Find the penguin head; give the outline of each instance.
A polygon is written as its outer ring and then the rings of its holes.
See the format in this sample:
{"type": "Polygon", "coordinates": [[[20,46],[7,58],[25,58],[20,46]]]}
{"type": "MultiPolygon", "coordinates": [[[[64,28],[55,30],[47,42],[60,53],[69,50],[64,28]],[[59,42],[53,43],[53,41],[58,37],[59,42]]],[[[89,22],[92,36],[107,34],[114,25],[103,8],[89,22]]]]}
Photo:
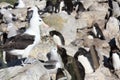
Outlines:
{"type": "Polygon", "coordinates": [[[110,40],[109,45],[112,52],[117,51],[115,50],[119,50],[119,49],[116,44],[115,38],[114,38],[110,40]]]}
{"type": "Polygon", "coordinates": [[[67,56],[66,49],[61,47],[58,47],[57,53],[58,52],[61,56],[62,57],[67,56]]]}
{"type": "Polygon", "coordinates": [[[55,35],[56,31],[52,30],[54,31],[50,31],[49,34],[49,35],[53,37],[55,35]]]}
{"type": "Polygon", "coordinates": [[[62,35],[59,31],[53,30],[49,32],[50,36],[58,35],[58,36],[62,35]]]}
{"type": "Polygon", "coordinates": [[[92,30],[94,34],[95,38],[98,38],[102,40],[105,40],[105,36],[104,36],[102,31],[99,26],[98,23],[95,23],[93,26],[93,30],[92,30]]]}
{"type": "Polygon", "coordinates": [[[12,10],[14,8],[10,5],[3,7],[8,10],[12,10]]]}
{"type": "Polygon", "coordinates": [[[84,55],[84,56],[88,53],[84,48],[80,47],[76,53],[75,52],[74,58],[78,60],[78,56],[84,55]]]}
{"type": "Polygon", "coordinates": [[[59,31],[53,30],[49,32],[49,34],[52,38],[57,46],[61,46],[65,45],[65,41],[63,36],[59,31]]]}
{"type": "Polygon", "coordinates": [[[52,47],[49,53],[46,54],[48,55],[46,55],[49,61],[50,60],[57,60],[58,59],[58,55],[57,50],[58,50],[57,47],[52,47]]]}

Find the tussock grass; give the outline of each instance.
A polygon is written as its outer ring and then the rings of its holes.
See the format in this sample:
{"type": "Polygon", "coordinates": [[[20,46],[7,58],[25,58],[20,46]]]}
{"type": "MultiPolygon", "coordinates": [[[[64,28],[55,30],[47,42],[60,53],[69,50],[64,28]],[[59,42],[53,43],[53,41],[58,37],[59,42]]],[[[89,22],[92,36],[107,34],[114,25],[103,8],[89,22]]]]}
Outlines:
{"type": "Polygon", "coordinates": [[[0,0],[0,4],[2,2],[7,2],[13,5],[17,0],[0,0]]]}
{"type": "MultiPolygon", "coordinates": [[[[52,3],[55,4],[57,0],[52,0],[52,3]]],[[[45,0],[47,1],[49,0],[45,0]]]]}

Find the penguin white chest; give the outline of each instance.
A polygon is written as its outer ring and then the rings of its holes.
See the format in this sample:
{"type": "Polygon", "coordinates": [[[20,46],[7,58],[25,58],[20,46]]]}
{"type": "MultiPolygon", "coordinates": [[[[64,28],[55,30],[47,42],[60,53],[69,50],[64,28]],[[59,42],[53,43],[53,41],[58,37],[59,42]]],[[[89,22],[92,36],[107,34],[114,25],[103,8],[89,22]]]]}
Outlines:
{"type": "Polygon", "coordinates": [[[95,35],[96,36],[97,36],[97,32],[95,27],[93,25],[93,32],[95,35]]]}
{"type": "Polygon", "coordinates": [[[24,8],[25,6],[24,2],[21,0],[19,0],[19,2],[18,6],[15,7],[17,8],[24,8]]]}
{"type": "Polygon", "coordinates": [[[62,45],[60,37],[56,35],[54,35],[53,38],[54,42],[58,45],[61,46],[62,45]]]}
{"type": "Polygon", "coordinates": [[[120,68],[120,59],[118,54],[117,53],[113,53],[112,59],[113,61],[113,66],[115,70],[119,70],[120,68]]]}
{"type": "Polygon", "coordinates": [[[60,4],[60,12],[62,11],[62,7],[63,8],[65,4],[64,5],[64,1],[61,1],[60,4]]]}
{"type": "Polygon", "coordinates": [[[92,73],[94,71],[90,63],[87,58],[82,55],[80,56],[78,56],[78,61],[81,62],[81,63],[85,69],[85,73],[92,73]]]}

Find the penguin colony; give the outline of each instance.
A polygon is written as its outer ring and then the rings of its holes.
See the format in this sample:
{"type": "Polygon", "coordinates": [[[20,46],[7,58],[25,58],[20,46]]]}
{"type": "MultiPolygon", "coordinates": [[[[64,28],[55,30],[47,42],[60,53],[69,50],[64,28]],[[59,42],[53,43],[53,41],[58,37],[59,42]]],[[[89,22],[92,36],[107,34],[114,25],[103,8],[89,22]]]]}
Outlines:
{"type": "MultiPolygon", "coordinates": [[[[0,17],[1,21],[0,24],[7,24],[7,31],[1,32],[2,40],[1,39],[0,49],[2,50],[3,56],[3,60],[5,64],[9,64],[18,59],[28,58],[30,54],[29,54],[35,46],[37,46],[41,41],[41,36],[39,27],[43,24],[45,24],[41,17],[40,13],[44,14],[49,12],[52,16],[53,13],[58,13],[64,11],[69,15],[71,15],[74,10],[76,13],[75,19],[79,19],[79,14],[85,11],[89,11],[89,7],[87,10],[84,6],[81,0],[46,0],[46,4],[45,9],[41,10],[36,6],[27,7],[27,15],[25,20],[23,20],[29,24],[29,28],[21,27],[23,28],[16,28],[14,24],[14,22],[19,20],[16,15],[11,12],[10,11],[10,10],[26,8],[26,6],[23,0],[18,0],[13,6],[9,6],[1,7],[0,10],[0,17]]],[[[56,74],[56,76],[55,80],[85,80],[85,75],[93,73],[99,68],[100,64],[100,58],[95,45],[93,44],[92,46],[88,47],[88,51],[85,47],[87,46],[79,47],[78,49],[74,54],[74,56],[72,56],[68,55],[68,51],[67,51],[65,42],[66,42],[64,35],[60,32],[56,30],[51,30],[53,31],[49,31],[49,35],[52,39],[55,44],[55,45],[46,56],[49,59],[46,61],[41,61],[47,70],[49,74],[56,74]]],[[[115,38],[111,38],[108,42],[110,49],[109,55],[105,64],[103,65],[108,68],[112,71],[113,75],[115,71],[120,70],[120,49],[117,47],[115,38]]],[[[120,3],[116,1],[118,0],[109,0],[105,1],[97,2],[99,3],[105,3],[109,5],[108,13],[106,13],[105,20],[106,20],[105,27],[106,28],[107,23],[111,17],[115,17],[120,23],[120,14],[116,13],[114,9],[115,5],[114,3],[116,3],[119,7],[120,3]]],[[[103,41],[107,39],[106,38],[103,33],[98,23],[92,23],[94,24],[90,27],[90,31],[87,32],[87,36],[91,36],[92,38],[90,39],[98,39],[103,41]]]]}

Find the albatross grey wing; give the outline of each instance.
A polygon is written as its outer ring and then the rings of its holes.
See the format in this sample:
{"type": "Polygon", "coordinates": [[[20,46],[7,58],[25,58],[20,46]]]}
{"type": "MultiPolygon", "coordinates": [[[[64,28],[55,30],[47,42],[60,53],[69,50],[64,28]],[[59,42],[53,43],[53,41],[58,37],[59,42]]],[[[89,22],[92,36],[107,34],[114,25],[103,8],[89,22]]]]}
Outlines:
{"type": "Polygon", "coordinates": [[[35,36],[26,34],[21,34],[17,35],[8,39],[7,40],[6,42],[1,48],[6,51],[16,49],[24,49],[28,46],[32,44],[33,44],[35,36]]]}

